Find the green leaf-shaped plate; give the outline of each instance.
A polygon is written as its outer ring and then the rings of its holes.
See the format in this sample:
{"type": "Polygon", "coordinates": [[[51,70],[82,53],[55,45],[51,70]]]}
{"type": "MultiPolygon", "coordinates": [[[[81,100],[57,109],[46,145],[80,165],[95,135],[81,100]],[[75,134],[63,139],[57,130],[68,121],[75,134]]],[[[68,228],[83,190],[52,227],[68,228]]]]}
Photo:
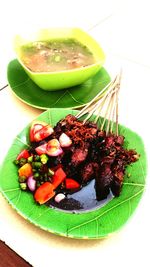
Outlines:
{"type": "Polygon", "coordinates": [[[88,80],[84,83],[80,85],[71,88],[58,91],[44,91],[33,82],[28,76],[18,61],[15,59],[8,64],[7,75],[8,80],[10,87],[15,95],[21,100],[29,105],[42,109],[55,108],[75,108],[83,106],[93,99],[110,81],[110,77],[107,71],[103,68],[93,77],[88,80]]]}
{"type": "MultiPolygon", "coordinates": [[[[24,148],[28,146],[28,137],[29,125],[20,132],[13,142],[3,163],[0,174],[0,185],[1,191],[4,196],[16,211],[32,223],[41,228],[50,232],[68,237],[79,238],[87,238],[91,239],[96,238],[101,238],[119,229],[129,218],[137,206],[140,200],[144,190],[146,175],[146,156],[142,139],[134,132],[123,126],[119,126],[119,132],[125,136],[126,148],[135,148],[140,155],[140,159],[135,163],[127,168],[127,173],[130,173],[130,177],[126,176],[124,180],[122,191],[120,196],[112,199],[103,206],[99,207],[94,210],[78,213],[67,212],[49,207],[45,205],[41,206],[35,203],[32,194],[28,192],[24,192],[19,189],[18,182],[17,169],[13,162],[19,152],[24,148]]],[[[38,120],[45,121],[53,125],[55,125],[58,121],[70,113],[76,115],[77,111],[61,109],[51,109],[41,114],[38,118],[38,120]]]]}

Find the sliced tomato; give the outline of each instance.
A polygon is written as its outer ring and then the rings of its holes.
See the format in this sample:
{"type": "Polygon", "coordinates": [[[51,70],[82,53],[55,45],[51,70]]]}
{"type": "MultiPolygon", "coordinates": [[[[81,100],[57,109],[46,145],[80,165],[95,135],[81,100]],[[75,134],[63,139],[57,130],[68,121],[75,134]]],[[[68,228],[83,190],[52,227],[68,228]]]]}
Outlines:
{"type": "Polygon", "coordinates": [[[28,163],[25,164],[21,167],[20,167],[18,171],[19,177],[24,176],[27,178],[33,174],[32,172],[32,168],[30,164],[28,163]]]}
{"type": "Polygon", "coordinates": [[[43,204],[53,197],[55,194],[54,190],[54,186],[49,182],[46,182],[42,184],[35,192],[34,197],[36,201],[40,204],[43,204]]]}
{"type": "Polygon", "coordinates": [[[47,126],[42,127],[42,129],[41,129],[34,134],[34,141],[37,142],[41,141],[48,137],[49,136],[54,132],[53,128],[49,125],[45,125],[47,126]]]}
{"type": "Polygon", "coordinates": [[[66,178],[65,182],[66,188],[67,189],[76,189],[80,188],[80,184],[76,181],[75,180],[70,178],[66,178]]]}
{"type": "Polygon", "coordinates": [[[55,173],[56,171],[56,170],[63,167],[63,165],[62,164],[58,164],[57,166],[51,168],[55,173]]]}
{"type": "Polygon", "coordinates": [[[34,135],[45,126],[48,124],[44,122],[34,121],[31,126],[30,128],[29,137],[31,142],[32,142],[36,141],[34,139],[34,135]]]}
{"type": "Polygon", "coordinates": [[[26,159],[31,156],[30,155],[30,154],[27,149],[25,149],[21,151],[18,155],[16,159],[19,160],[22,158],[26,159]]]}
{"type": "Polygon", "coordinates": [[[54,187],[55,188],[56,188],[65,180],[66,176],[66,174],[62,168],[61,167],[59,168],[55,171],[53,178],[52,176],[52,183],[54,187]]]}
{"type": "Polygon", "coordinates": [[[35,148],[35,152],[36,151],[38,155],[46,154],[47,143],[45,141],[45,143],[35,148]]]}
{"type": "Polygon", "coordinates": [[[63,151],[58,140],[57,139],[53,139],[51,140],[47,143],[47,147],[46,151],[47,151],[46,153],[50,156],[57,156],[62,154],[63,152],[63,151]]]}

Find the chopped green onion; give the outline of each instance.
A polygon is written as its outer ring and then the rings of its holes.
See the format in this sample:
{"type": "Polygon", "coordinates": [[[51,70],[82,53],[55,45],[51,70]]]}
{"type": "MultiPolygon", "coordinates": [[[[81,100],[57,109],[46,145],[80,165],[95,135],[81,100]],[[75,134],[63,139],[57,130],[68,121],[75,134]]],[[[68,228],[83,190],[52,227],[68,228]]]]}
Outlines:
{"type": "Polygon", "coordinates": [[[14,160],[14,164],[17,165],[19,165],[19,160],[14,160]]]}
{"type": "Polygon", "coordinates": [[[39,173],[37,172],[36,173],[35,172],[33,176],[35,177],[33,178],[39,178],[39,173]]]}
{"type": "Polygon", "coordinates": [[[40,157],[42,163],[45,164],[46,164],[49,158],[48,157],[46,154],[42,154],[40,157]]]}
{"type": "Polygon", "coordinates": [[[28,161],[27,159],[28,163],[32,163],[33,159],[33,156],[28,157],[28,161]]]}
{"type": "Polygon", "coordinates": [[[42,167],[42,163],[40,162],[32,162],[32,165],[33,169],[38,169],[42,167]]]}
{"type": "Polygon", "coordinates": [[[37,188],[38,187],[42,184],[38,181],[36,183],[37,188]]]}
{"type": "Polygon", "coordinates": [[[27,160],[25,158],[21,158],[19,161],[19,165],[22,166],[26,164],[27,160]]]}
{"type": "Polygon", "coordinates": [[[18,179],[18,180],[20,183],[24,183],[26,181],[26,177],[24,176],[20,176],[18,179]]]}
{"type": "Polygon", "coordinates": [[[40,156],[38,155],[34,155],[34,161],[40,161],[40,156]]]}
{"type": "Polygon", "coordinates": [[[27,184],[25,183],[20,183],[20,186],[21,190],[25,191],[27,188],[27,184]]]}
{"type": "Polygon", "coordinates": [[[48,172],[48,174],[51,178],[54,174],[54,171],[52,171],[49,167],[48,172]]]}

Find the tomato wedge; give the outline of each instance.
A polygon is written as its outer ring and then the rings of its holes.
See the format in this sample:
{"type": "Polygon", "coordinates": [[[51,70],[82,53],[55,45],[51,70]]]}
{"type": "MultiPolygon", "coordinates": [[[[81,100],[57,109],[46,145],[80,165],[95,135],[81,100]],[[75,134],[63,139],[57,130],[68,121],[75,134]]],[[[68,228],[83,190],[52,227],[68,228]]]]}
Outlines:
{"type": "Polygon", "coordinates": [[[55,188],[56,188],[65,180],[66,176],[66,174],[61,167],[56,170],[52,179],[52,183],[54,187],[55,188]]]}
{"type": "Polygon", "coordinates": [[[75,180],[70,178],[66,178],[65,182],[66,188],[67,189],[76,189],[80,188],[80,184],[76,181],[75,180]]]}
{"type": "Polygon", "coordinates": [[[34,134],[34,141],[37,142],[41,141],[52,134],[54,132],[53,128],[49,125],[45,125],[47,126],[42,127],[42,129],[41,129],[34,134]]]}
{"type": "Polygon", "coordinates": [[[49,182],[46,182],[42,184],[35,192],[34,197],[37,203],[38,202],[39,204],[43,204],[53,197],[55,194],[54,190],[54,186],[49,182]]]}
{"type": "Polygon", "coordinates": [[[30,141],[32,142],[36,141],[34,139],[34,135],[45,126],[47,125],[47,123],[38,121],[34,121],[31,125],[29,135],[30,141]]]}
{"type": "Polygon", "coordinates": [[[28,150],[25,149],[21,151],[18,155],[16,159],[19,160],[22,158],[27,159],[29,156],[30,158],[30,152],[29,154],[28,150]]]}
{"type": "Polygon", "coordinates": [[[18,171],[19,177],[24,176],[27,178],[32,175],[32,168],[30,164],[28,163],[25,164],[21,167],[20,167],[18,171]]]}
{"type": "Polygon", "coordinates": [[[54,132],[53,128],[45,122],[39,121],[34,121],[31,126],[30,128],[29,137],[31,142],[36,142],[40,141],[44,139],[50,135],[54,132]]]}

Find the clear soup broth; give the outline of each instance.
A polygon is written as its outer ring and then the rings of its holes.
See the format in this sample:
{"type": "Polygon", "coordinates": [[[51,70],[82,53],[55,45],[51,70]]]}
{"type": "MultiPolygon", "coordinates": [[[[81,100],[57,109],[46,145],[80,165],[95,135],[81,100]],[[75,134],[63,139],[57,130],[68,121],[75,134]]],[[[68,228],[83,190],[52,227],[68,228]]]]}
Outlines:
{"type": "Polygon", "coordinates": [[[25,66],[29,69],[34,72],[53,72],[69,70],[77,68],[85,67],[87,66],[95,63],[95,59],[92,53],[87,46],[84,45],[74,39],[67,39],[65,40],[42,41],[37,41],[21,47],[21,59],[25,66]]]}

